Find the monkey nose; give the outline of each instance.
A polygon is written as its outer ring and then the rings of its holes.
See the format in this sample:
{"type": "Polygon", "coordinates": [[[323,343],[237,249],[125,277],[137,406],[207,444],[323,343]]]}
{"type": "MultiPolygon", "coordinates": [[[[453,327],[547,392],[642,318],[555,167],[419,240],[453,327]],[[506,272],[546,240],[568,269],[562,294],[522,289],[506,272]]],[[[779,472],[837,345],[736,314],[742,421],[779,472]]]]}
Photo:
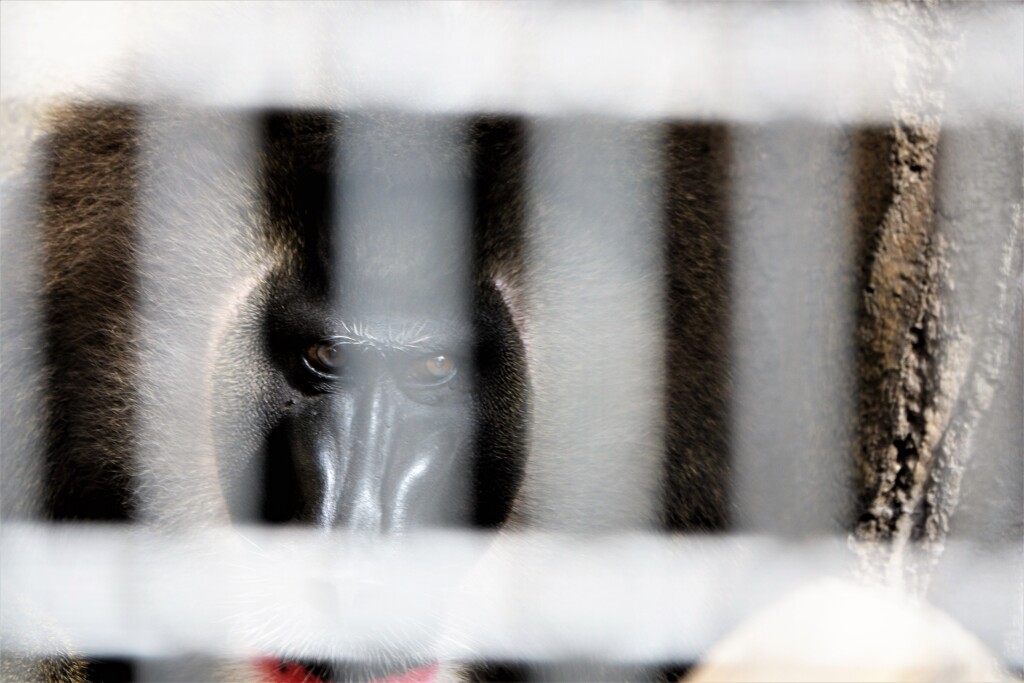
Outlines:
{"type": "Polygon", "coordinates": [[[368,387],[363,391],[334,396],[320,401],[297,417],[291,440],[291,456],[299,485],[299,521],[323,527],[333,527],[365,532],[383,532],[392,530],[392,522],[400,517],[392,514],[385,480],[390,460],[396,452],[392,439],[393,397],[378,387],[368,387]]]}
{"type": "Polygon", "coordinates": [[[385,388],[379,387],[365,395],[351,406],[351,419],[347,421],[348,429],[343,441],[344,445],[338,461],[343,466],[344,474],[338,486],[338,498],[333,526],[361,532],[386,532],[395,530],[395,516],[391,507],[395,501],[389,499],[386,480],[390,462],[396,455],[393,424],[394,414],[394,399],[385,388]]]}
{"type": "Polygon", "coordinates": [[[410,403],[393,383],[381,382],[380,386],[329,398],[299,417],[291,442],[292,456],[301,499],[298,520],[314,525],[371,533],[399,532],[414,527],[464,525],[468,520],[469,479],[459,473],[469,467],[471,418],[457,409],[438,420],[435,407],[410,403]]]}

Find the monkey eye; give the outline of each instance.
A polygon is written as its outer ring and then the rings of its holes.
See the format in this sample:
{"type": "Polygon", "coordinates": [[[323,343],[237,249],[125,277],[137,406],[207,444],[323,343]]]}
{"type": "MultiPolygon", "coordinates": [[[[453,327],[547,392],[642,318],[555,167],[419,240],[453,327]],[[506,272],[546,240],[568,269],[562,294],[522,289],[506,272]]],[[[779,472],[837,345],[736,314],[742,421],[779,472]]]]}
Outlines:
{"type": "Polygon", "coordinates": [[[328,375],[337,375],[344,367],[348,359],[348,355],[342,342],[336,341],[320,341],[307,348],[305,354],[305,359],[310,368],[321,374],[328,375]]]}
{"type": "Polygon", "coordinates": [[[415,387],[433,387],[443,385],[452,379],[456,374],[458,369],[457,364],[453,356],[441,353],[437,353],[415,360],[409,367],[406,377],[406,383],[415,387]]]}

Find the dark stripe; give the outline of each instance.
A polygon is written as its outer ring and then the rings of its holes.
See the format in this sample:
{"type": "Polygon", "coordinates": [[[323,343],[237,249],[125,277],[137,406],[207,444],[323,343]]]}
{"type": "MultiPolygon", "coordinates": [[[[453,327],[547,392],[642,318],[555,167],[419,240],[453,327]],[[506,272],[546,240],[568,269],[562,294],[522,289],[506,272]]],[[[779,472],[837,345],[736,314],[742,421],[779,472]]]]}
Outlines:
{"type": "Polygon", "coordinates": [[[119,105],[70,106],[59,114],[54,131],[47,141],[48,162],[43,180],[42,222],[45,278],[44,303],[45,352],[49,374],[47,380],[48,442],[46,446],[47,512],[55,520],[126,520],[134,509],[129,472],[134,443],[136,353],[134,313],[138,296],[135,220],[138,177],[137,112],[119,105]]]}

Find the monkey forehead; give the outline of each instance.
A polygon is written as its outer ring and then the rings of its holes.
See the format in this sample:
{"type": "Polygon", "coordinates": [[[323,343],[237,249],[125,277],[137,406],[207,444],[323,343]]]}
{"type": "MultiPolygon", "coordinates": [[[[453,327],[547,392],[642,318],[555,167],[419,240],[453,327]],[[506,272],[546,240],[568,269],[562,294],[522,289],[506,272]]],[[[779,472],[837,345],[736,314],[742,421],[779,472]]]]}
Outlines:
{"type": "Polygon", "coordinates": [[[251,314],[264,320],[268,331],[280,338],[291,338],[297,343],[302,340],[335,339],[349,343],[392,349],[456,350],[473,342],[475,334],[470,299],[461,295],[449,297],[435,290],[425,289],[413,298],[402,292],[383,292],[370,288],[356,288],[341,297],[327,295],[323,292],[297,285],[286,278],[254,296],[250,302],[251,314]]]}
{"type": "Polygon", "coordinates": [[[427,321],[437,321],[442,327],[449,326],[468,316],[471,307],[470,282],[467,264],[445,262],[425,263],[414,258],[398,258],[386,259],[369,258],[357,264],[343,263],[333,279],[331,296],[342,316],[350,320],[375,320],[411,322],[417,325],[427,321]]]}

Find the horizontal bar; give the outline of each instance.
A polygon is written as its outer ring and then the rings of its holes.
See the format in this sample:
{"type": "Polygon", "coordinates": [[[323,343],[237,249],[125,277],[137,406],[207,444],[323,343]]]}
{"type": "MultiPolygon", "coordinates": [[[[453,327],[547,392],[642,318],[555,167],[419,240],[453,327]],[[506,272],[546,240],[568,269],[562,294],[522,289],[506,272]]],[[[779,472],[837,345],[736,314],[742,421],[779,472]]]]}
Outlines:
{"type": "MultiPolygon", "coordinates": [[[[299,529],[236,528],[175,535],[141,527],[55,526],[7,523],[0,534],[4,641],[25,643],[43,621],[81,652],[95,655],[148,657],[190,655],[376,658],[384,650],[443,660],[593,658],[631,662],[693,660],[747,617],[795,589],[814,589],[824,577],[850,578],[854,563],[844,539],[827,539],[799,543],[754,536],[693,537],[654,535],[571,536],[552,534],[487,534],[434,532],[397,537],[334,535],[299,529]]],[[[993,599],[1020,581],[1020,548],[985,549],[965,548],[973,560],[954,584],[960,598],[973,595],[987,604],[1015,605],[993,599]]],[[[867,632],[882,625],[879,607],[910,616],[909,624],[928,624],[923,607],[909,607],[897,593],[863,589],[864,610],[833,612],[828,599],[811,600],[815,613],[801,615],[802,624],[778,624],[783,629],[813,623],[826,638],[828,622],[857,623],[867,632]]],[[[991,609],[967,615],[966,626],[983,625],[993,616],[991,609]]],[[[28,648],[42,654],[53,650],[55,644],[42,638],[28,648]]],[[[900,643],[931,636],[907,626],[900,643]]]]}
{"type": "Polygon", "coordinates": [[[873,5],[717,3],[380,3],[5,3],[1,6],[4,100],[76,96],[142,101],[175,99],[220,106],[296,106],[356,108],[396,108],[437,112],[496,111],[547,114],[597,112],[643,118],[668,117],[757,121],[784,118],[859,121],[890,119],[897,100],[901,114],[934,114],[943,106],[943,87],[955,95],[957,116],[1017,120],[1023,107],[1024,8],[1011,2],[940,7],[902,5],[894,12],[873,5]]]}

